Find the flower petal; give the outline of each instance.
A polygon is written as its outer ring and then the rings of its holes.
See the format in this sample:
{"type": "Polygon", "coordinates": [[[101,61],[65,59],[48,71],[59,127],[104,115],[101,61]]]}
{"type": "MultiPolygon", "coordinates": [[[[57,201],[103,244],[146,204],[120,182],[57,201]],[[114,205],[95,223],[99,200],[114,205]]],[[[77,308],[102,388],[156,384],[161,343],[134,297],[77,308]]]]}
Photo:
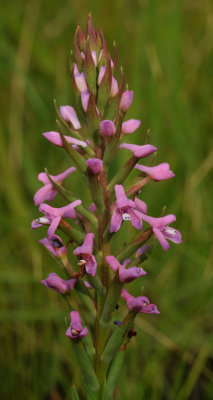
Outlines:
{"type": "Polygon", "coordinates": [[[119,230],[123,220],[122,218],[122,214],[121,214],[119,209],[117,208],[116,207],[113,213],[111,218],[110,233],[117,232],[119,230]]]}
{"type": "Polygon", "coordinates": [[[133,132],[138,129],[138,128],[141,124],[141,120],[131,119],[129,120],[128,120],[122,123],[122,133],[125,134],[129,134],[133,132]]]}

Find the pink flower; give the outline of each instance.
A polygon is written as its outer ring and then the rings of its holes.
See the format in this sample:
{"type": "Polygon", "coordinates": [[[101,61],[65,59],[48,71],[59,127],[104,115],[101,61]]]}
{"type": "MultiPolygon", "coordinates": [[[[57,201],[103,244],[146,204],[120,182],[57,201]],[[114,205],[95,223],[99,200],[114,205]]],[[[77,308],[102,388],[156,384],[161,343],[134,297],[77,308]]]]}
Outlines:
{"type": "Polygon", "coordinates": [[[75,255],[79,256],[80,260],[81,263],[85,265],[86,271],[89,275],[95,276],[97,267],[97,263],[95,258],[92,253],[93,251],[93,244],[94,234],[92,233],[88,233],[85,237],[83,244],[75,249],[73,253],[75,255]]]}
{"type": "MultiPolygon", "coordinates": [[[[52,184],[49,179],[46,173],[44,172],[43,172],[38,175],[38,180],[45,184],[44,185],[44,186],[37,191],[34,196],[34,201],[35,205],[36,205],[40,204],[46,200],[48,201],[52,201],[52,199],[56,196],[57,192],[57,191],[52,184]]],[[[67,177],[72,173],[76,171],[76,167],[71,167],[59,175],[54,176],[50,175],[51,179],[57,184],[61,184],[66,177],[67,177]]]]}
{"type": "Polygon", "coordinates": [[[94,174],[100,174],[98,173],[102,172],[103,168],[103,161],[101,159],[95,158],[91,158],[86,161],[86,164],[89,170],[94,174]]]}
{"type": "Polygon", "coordinates": [[[134,266],[130,268],[126,269],[124,265],[121,265],[118,261],[114,256],[111,255],[106,257],[106,260],[109,265],[113,270],[115,273],[118,268],[119,270],[119,278],[121,282],[125,283],[130,282],[144,275],[146,275],[146,273],[142,268],[138,268],[134,266]]]}
{"type": "Polygon", "coordinates": [[[159,241],[164,250],[168,250],[170,246],[167,240],[170,240],[175,243],[180,243],[182,242],[181,235],[179,231],[169,226],[169,224],[176,221],[176,219],[175,215],[171,214],[168,215],[163,217],[157,218],[151,217],[144,214],[140,214],[142,215],[142,219],[150,225],[153,231],[153,232],[159,241]]]}
{"type": "Polygon", "coordinates": [[[122,134],[129,134],[133,132],[141,125],[141,121],[139,120],[133,119],[129,119],[131,120],[128,120],[122,123],[122,134]]]}
{"type": "Polygon", "coordinates": [[[82,328],[82,326],[80,316],[78,312],[76,311],[71,311],[70,316],[71,321],[70,326],[67,330],[66,332],[66,336],[72,339],[76,339],[86,337],[84,336],[88,335],[88,330],[86,327],[82,328]]]}
{"type": "Polygon", "coordinates": [[[159,314],[159,312],[156,306],[156,305],[150,303],[147,297],[143,296],[135,297],[129,294],[127,290],[123,289],[122,292],[121,296],[126,300],[128,309],[131,311],[142,313],[148,313],[155,314],[159,314]]]}
{"type": "Polygon", "coordinates": [[[48,205],[49,204],[42,203],[39,208],[39,212],[40,211],[45,214],[45,216],[37,219],[32,222],[31,228],[34,229],[43,225],[43,224],[48,225],[49,225],[48,233],[48,237],[51,238],[53,237],[58,226],[59,225],[62,218],[75,218],[75,212],[74,208],[82,203],[81,200],[75,200],[75,201],[64,207],[59,208],[55,208],[48,205]]]}
{"type": "Polygon", "coordinates": [[[69,292],[74,288],[76,281],[75,279],[64,280],[61,278],[55,273],[50,273],[47,279],[41,281],[41,282],[45,287],[50,288],[56,291],[61,294],[65,294],[69,292]]]}
{"type": "Polygon", "coordinates": [[[151,154],[157,150],[157,148],[153,146],[148,144],[146,145],[140,145],[142,146],[132,144],[124,143],[123,143],[118,147],[121,149],[127,149],[131,151],[136,158],[142,158],[146,157],[151,154]]]}
{"type": "Polygon", "coordinates": [[[158,165],[153,167],[148,167],[143,165],[137,164],[136,165],[134,168],[146,173],[149,176],[154,180],[157,181],[159,181],[172,178],[176,175],[171,171],[168,163],[162,163],[158,165]]]}
{"type": "Polygon", "coordinates": [[[64,120],[71,123],[73,127],[73,128],[77,130],[81,128],[80,122],[79,121],[76,112],[72,106],[66,105],[68,106],[60,106],[60,113],[64,120]]]}
{"type": "Polygon", "coordinates": [[[46,237],[38,241],[47,248],[54,256],[59,257],[63,256],[67,254],[67,246],[64,246],[62,239],[57,235],[55,235],[51,238],[46,238],[46,237]]]}
{"type": "Polygon", "coordinates": [[[140,217],[140,213],[136,210],[135,211],[136,207],[135,202],[131,200],[126,197],[124,189],[122,185],[115,185],[115,189],[116,201],[117,206],[114,211],[112,215],[111,222],[110,231],[111,233],[116,232],[119,230],[123,220],[129,220],[136,229],[141,230],[142,228],[142,221],[140,217]]]}
{"type": "Polygon", "coordinates": [[[116,131],[116,130],[115,126],[113,122],[109,120],[104,120],[100,122],[100,129],[101,133],[105,136],[114,136],[116,131]]]}
{"type": "Polygon", "coordinates": [[[130,106],[133,100],[133,96],[134,96],[133,90],[129,91],[130,90],[126,90],[122,95],[121,101],[120,104],[120,109],[124,111],[128,111],[127,110],[130,106]]]}
{"type": "MultiPolygon", "coordinates": [[[[59,147],[63,147],[63,143],[62,141],[59,133],[54,131],[49,131],[51,132],[47,132],[43,133],[43,136],[48,140],[55,145],[59,147]]],[[[88,144],[83,141],[73,138],[69,136],[64,136],[67,142],[71,144],[80,146],[84,147],[88,146],[86,145],[88,144]]]]}

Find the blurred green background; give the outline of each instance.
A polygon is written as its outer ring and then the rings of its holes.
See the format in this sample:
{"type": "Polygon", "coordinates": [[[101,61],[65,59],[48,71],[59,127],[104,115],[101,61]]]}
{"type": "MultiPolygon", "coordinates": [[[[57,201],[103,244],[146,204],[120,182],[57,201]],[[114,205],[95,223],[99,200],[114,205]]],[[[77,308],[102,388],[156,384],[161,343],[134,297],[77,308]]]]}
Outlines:
{"type": "MultiPolygon", "coordinates": [[[[66,154],[45,141],[40,133],[55,129],[54,97],[60,105],[74,104],[68,66],[68,57],[77,23],[85,29],[87,14],[91,11],[96,25],[102,28],[111,50],[114,38],[118,46],[119,64],[123,66],[127,82],[136,95],[127,117],[143,119],[141,129],[127,139],[142,145],[147,129],[151,128],[151,143],[158,147],[157,162],[168,161],[176,175],[175,179],[157,184],[151,183],[145,191],[143,199],[148,202],[150,215],[158,216],[166,203],[168,212],[177,214],[176,227],[182,231],[183,245],[173,245],[167,254],[158,246],[144,267],[149,273],[143,280],[144,292],[161,310],[160,316],[138,316],[136,327],[138,334],[131,342],[126,353],[126,361],[114,399],[158,400],[213,399],[212,313],[213,303],[212,239],[213,235],[212,205],[213,191],[212,183],[213,151],[212,142],[213,26],[213,8],[210,0],[165,1],[149,0],[86,1],[8,0],[0,4],[0,38],[1,118],[0,156],[1,186],[0,297],[1,302],[0,313],[0,400],[58,400],[71,398],[70,387],[72,380],[80,381],[78,368],[70,349],[70,344],[65,335],[65,310],[63,301],[52,290],[45,290],[39,281],[53,271],[58,272],[58,267],[38,242],[44,232],[30,230],[31,220],[39,215],[31,200],[38,187],[37,175],[46,166],[53,175],[70,165],[66,154]]],[[[74,174],[70,181],[83,198],[85,193],[74,174]]],[[[120,159],[116,167],[124,162],[120,159]]]]}

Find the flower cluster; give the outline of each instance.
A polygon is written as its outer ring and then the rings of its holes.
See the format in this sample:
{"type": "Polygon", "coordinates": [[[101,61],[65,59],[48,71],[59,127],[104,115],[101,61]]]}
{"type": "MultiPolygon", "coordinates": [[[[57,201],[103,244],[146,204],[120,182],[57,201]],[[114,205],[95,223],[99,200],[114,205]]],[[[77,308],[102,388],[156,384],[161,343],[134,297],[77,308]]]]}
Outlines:
{"type": "Polygon", "coordinates": [[[105,39],[100,29],[95,30],[89,15],[86,36],[78,25],[74,40],[74,61],[70,58],[70,70],[77,107],[76,111],[70,104],[55,108],[58,116],[57,130],[43,133],[44,137],[54,145],[64,149],[71,161],[69,168],[58,175],[51,175],[46,171],[39,174],[38,179],[44,184],[34,195],[35,205],[39,205],[39,211],[44,215],[32,221],[32,229],[48,225],[47,236],[40,241],[60,262],[67,279],[63,279],[55,273],[51,273],[47,279],[42,281],[43,285],[56,291],[69,299],[71,323],[65,334],[76,344],[85,340],[94,331],[95,373],[106,353],[109,361],[108,347],[111,340],[113,351],[110,361],[125,340],[137,313],[159,314],[158,308],[144,296],[134,297],[124,287],[129,283],[146,275],[141,265],[151,252],[153,240],[156,238],[164,250],[169,250],[169,240],[176,243],[181,243],[181,233],[169,225],[177,220],[173,214],[157,217],[147,215],[147,204],[139,197],[142,188],[152,180],[156,182],[175,177],[167,163],[151,166],[143,165],[144,159],[158,150],[151,144],[136,145],[122,141],[140,127],[141,121],[136,119],[126,119],[126,114],[133,100],[133,91],[126,89],[123,71],[119,83],[116,78],[117,50],[115,45],[113,58],[111,58],[105,39]],[[71,175],[74,179],[76,168],[80,171],[83,178],[81,184],[86,180],[91,195],[89,206],[62,185],[64,180],[71,175]],[[119,230],[124,223],[128,229],[130,222],[136,232],[127,245],[112,254],[111,246],[114,235],[119,235],[119,230]],[[116,172],[110,181],[108,172],[115,157],[121,155],[125,149],[132,153],[127,163],[116,172]],[[79,301],[73,301],[73,291],[87,295],[92,305],[92,321],[90,327],[82,328],[81,317],[87,322],[88,303],[79,296],[79,301]],[[114,316],[117,304],[121,302],[127,306],[127,316],[111,330],[109,323],[114,316]],[[52,202],[56,195],[60,195],[67,204],[57,208],[45,202],[52,202]],[[132,183],[127,179],[134,170],[137,174],[132,183]],[[65,245],[58,232],[67,237],[65,245]],[[120,334],[116,340],[118,329],[122,329],[122,343],[120,334]]]}

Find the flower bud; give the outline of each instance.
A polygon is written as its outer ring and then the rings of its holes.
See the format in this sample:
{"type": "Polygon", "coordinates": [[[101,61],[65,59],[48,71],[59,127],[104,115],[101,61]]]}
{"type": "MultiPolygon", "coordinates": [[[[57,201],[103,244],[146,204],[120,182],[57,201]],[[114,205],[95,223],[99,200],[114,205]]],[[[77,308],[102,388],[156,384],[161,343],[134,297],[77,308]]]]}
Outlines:
{"type": "Polygon", "coordinates": [[[116,130],[115,126],[113,122],[109,120],[105,120],[101,121],[100,125],[100,129],[101,133],[105,136],[114,136],[116,131],[116,130]]]}
{"type": "Polygon", "coordinates": [[[92,158],[87,160],[86,164],[89,170],[94,174],[100,174],[98,173],[102,172],[103,168],[103,161],[100,159],[96,158],[92,158]]]}
{"type": "Polygon", "coordinates": [[[134,96],[133,90],[129,91],[130,90],[126,90],[122,95],[121,101],[120,104],[120,109],[124,111],[126,111],[130,106],[133,100],[133,96],[134,96]]]}

